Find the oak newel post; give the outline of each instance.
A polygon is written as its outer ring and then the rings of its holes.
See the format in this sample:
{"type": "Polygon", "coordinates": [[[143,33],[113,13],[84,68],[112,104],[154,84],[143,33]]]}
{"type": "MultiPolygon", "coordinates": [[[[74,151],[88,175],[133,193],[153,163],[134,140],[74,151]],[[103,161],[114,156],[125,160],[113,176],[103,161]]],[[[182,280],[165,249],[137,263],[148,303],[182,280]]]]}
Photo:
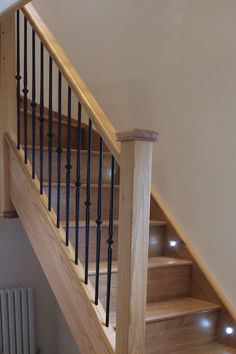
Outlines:
{"type": "Polygon", "coordinates": [[[15,14],[13,13],[0,18],[0,216],[11,216],[15,212],[9,198],[8,188],[7,165],[8,161],[4,148],[4,133],[7,131],[16,132],[16,84],[15,75],[16,71],[15,64],[15,14]]]}
{"type": "Polygon", "coordinates": [[[155,131],[137,130],[117,134],[118,139],[121,143],[120,174],[119,226],[118,245],[118,266],[117,309],[116,354],[145,354],[145,322],[147,283],[149,232],[151,181],[153,143],[157,140],[158,135],[155,131]]]}

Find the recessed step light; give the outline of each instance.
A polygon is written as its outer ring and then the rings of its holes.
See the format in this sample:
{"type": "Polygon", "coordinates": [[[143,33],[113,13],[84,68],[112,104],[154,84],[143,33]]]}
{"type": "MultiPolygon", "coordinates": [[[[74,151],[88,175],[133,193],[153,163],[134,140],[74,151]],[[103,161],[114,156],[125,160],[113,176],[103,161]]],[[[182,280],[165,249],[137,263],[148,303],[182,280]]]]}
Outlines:
{"type": "Polygon", "coordinates": [[[229,335],[230,335],[234,333],[234,329],[231,327],[226,327],[225,329],[225,333],[229,335]]]}
{"type": "Polygon", "coordinates": [[[177,241],[175,240],[170,240],[169,243],[170,247],[176,247],[177,245],[177,241]]]}

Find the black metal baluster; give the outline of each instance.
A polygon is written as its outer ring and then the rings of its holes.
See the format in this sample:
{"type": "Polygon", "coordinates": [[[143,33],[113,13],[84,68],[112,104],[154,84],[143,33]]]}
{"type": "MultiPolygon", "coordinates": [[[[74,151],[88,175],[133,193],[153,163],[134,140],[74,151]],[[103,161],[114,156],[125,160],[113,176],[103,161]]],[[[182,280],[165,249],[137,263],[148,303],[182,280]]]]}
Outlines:
{"type": "Polygon", "coordinates": [[[40,194],[43,194],[43,188],[44,168],[43,162],[44,154],[44,47],[42,42],[41,41],[40,56],[40,194]]]}
{"type": "Polygon", "coordinates": [[[35,32],[32,28],[32,101],[31,105],[32,109],[32,178],[35,179],[35,146],[36,138],[35,140],[36,128],[36,106],[37,108],[36,101],[36,65],[35,46],[35,32]]]}
{"type": "Polygon", "coordinates": [[[61,140],[62,136],[61,130],[62,110],[62,75],[60,71],[58,73],[58,130],[57,151],[57,226],[59,229],[60,225],[60,207],[61,199],[60,201],[61,191],[61,164],[62,144],[61,140]]]}
{"type": "Polygon", "coordinates": [[[114,175],[115,161],[113,156],[112,155],[111,168],[111,182],[110,201],[110,205],[109,226],[109,236],[107,241],[108,245],[108,253],[107,274],[107,288],[106,309],[106,326],[109,327],[110,311],[111,286],[112,265],[113,249],[113,227],[114,207],[114,189],[115,185],[114,184],[114,180],[115,176],[114,175]]]}
{"type": "Polygon", "coordinates": [[[71,189],[70,183],[71,167],[72,169],[71,162],[71,89],[72,88],[68,87],[68,112],[67,133],[67,160],[65,168],[66,168],[66,244],[68,247],[69,243],[69,231],[70,209],[70,187],[71,189]]]}
{"type": "Polygon", "coordinates": [[[88,276],[89,256],[89,246],[90,226],[90,213],[91,199],[90,201],[91,194],[91,190],[90,192],[91,186],[91,158],[92,138],[92,123],[90,119],[89,119],[88,140],[88,146],[87,167],[87,171],[86,192],[86,199],[85,203],[86,209],[86,219],[85,240],[85,284],[88,284],[88,276]]]}
{"type": "Polygon", "coordinates": [[[52,123],[53,125],[52,118],[52,87],[53,75],[52,71],[53,69],[53,65],[51,55],[49,58],[49,101],[48,122],[48,210],[51,211],[52,197],[52,148],[53,138],[52,123]]]}
{"type": "Polygon", "coordinates": [[[98,190],[97,211],[97,218],[96,222],[97,226],[96,250],[96,272],[95,293],[95,304],[98,305],[99,293],[99,283],[100,263],[101,243],[101,235],[102,231],[101,226],[103,221],[102,220],[102,180],[103,160],[103,140],[100,136],[99,160],[99,167],[98,186],[98,190]]]}
{"type": "Polygon", "coordinates": [[[77,143],[77,157],[76,176],[76,180],[75,184],[76,188],[76,203],[75,207],[76,207],[75,228],[75,264],[78,264],[79,254],[79,225],[80,205],[80,198],[81,178],[81,112],[81,105],[82,104],[78,103],[78,114],[77,143]]]}
{"type": "Polygon", "coordinates": [[[16,89],[17,99],[17,148],[20,149],[21,131],[21,126],[20,107],[20,103],[21,99],[20,94],[20,83],[21,79],[20,70],[20,12],[18,9],[17,14],[17,28],[16,26],[17,32],[17,46],[16,51],[17,51],[16,55],[17,65],[17,72],[15,77],[16,79],[17,85],[16,89]]]}
{"type": "Polygon", "coordinates": [[[28,55],[27,34],[27,19],[28,18],[24,17],[24,87],[22,91],[24,95],[24,160],[27,165],[28,155],[28,106],[28,96],[27,98],[28,92],[29,92],[27,87],[28,83],[28,55]]]}

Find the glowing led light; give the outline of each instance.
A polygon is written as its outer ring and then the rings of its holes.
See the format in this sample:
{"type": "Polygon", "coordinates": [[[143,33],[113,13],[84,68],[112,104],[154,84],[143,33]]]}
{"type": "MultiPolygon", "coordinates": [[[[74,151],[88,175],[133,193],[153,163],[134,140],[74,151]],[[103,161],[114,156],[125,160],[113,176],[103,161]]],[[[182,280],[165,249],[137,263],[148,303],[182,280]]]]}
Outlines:
{"type": "Polygon", "coordinates": [[[234,329],[231,327],[226,327],[225,332],[226,334],[230,335],[234,333],[234,329]]]}
{"type": "Polygon", "coordinates": [[[210,321],[206,319],[202,319],[201,322],[201,327],[206,328],[210,328],[211,324],[211,322],[210,321]]]}
{"type": "Polygon", "coordinates": [[[178,242],[174,240],[170,240],[172,241],[169,241],[169,245],[172,247],[176,247],[177,243],[178,242]]]}
{"type": "Polygon", "coordinates": [[[151,236],[150,234],[150,245],[154,246],[158,244],[158,238],[157,240],[156,236],[151,236]]]}

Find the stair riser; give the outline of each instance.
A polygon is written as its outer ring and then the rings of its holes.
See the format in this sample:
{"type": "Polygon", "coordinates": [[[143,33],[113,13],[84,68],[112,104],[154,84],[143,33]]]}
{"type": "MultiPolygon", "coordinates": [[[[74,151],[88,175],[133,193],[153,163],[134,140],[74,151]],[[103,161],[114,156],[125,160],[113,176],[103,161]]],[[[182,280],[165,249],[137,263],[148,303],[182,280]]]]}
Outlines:
{"type": "Polygon", "coordinates": [[[156,268],[149,270],[148,277],[148,284],[147,301],[152,302],[166,300],[174,298],[178,298],[188,296],[190,291],[190,279],[191,265],[186,265],[184,266],[177,266],[161,268],[156,268]]]}
{"type": "Polygon", "coordinates": [[[195,346],[207,344],[211,342],[215,339],[215,331],[218,313],[217,311],[213,311],[197,314],[184,316],[166,320],[158,321],[151,323],[147,323],[146,330],[146,354],[168,354],[175,351],[179,351],[194,347],[195,346]]]}
{"type": "MultiPolygon", "coordinates": [[[[165,299],[177,298],[183,296],[189,296],[190,272],[190,266],[186,265],[186,266],[149,269],[148,272],[147,302],[153,302],[165,299]]],[[[111,303],[111,312],[115,312],[116,308],[116,304],[117,298],[116,294],[117,290],[117,273],[112,273],[112,280],[111,303]]],[[[100,274],[100,295],[99,297],[105,309],[106,299],[106,288],[107,274],[100,274]]],[[[95,287],[95,275],[90,275],[90,280],[95,287]]]]}
{"type": "MultiPolygon", "coordinates": [[[[32,119],[30,115],[28,115],[27,135],[28,145],[32,145],[32,126],[31,119],[32,119]]],[[[71,147],[73,148],[77,148],[77,129],[76,127],[72,127],[71,132],[71,147]]],[[[36,145],[40,145],[40,125],[39,118],[36,118],[36,122],[35,141],[36,145]]],[[[67,146],[67,128],[66,124],[62,124],[62,138],[61,142],[63,148],[67,146]]],[[[54,134],[54,139],[53,137],[52,143],[53,147],[57,147],[57,134],[58,126],[57,122],[53,121],[52,129],[54,134]]],[[[44,146],[47,146],[48,142],[48,120],[44,120],[44,146]]],[[[22,112],[21,114],[21,141],[22,147],[24,144],[24,116],[22,112]]],[[[82,145],[84,148],[85,144],[85,132],[83,128],[82,130],[82,145]]]]}
{"type": "MultiPolygon", "coordinates": [[[[106,187],[103,187],[102,192],[102,219],[109,219],[110,203],[110,188],[106,187]]],[[[96,220],[97,216],[97,202],[98,190],[97,186],[92,185],[91,188],[91,194],[90,217],[91,220],[96,220]]],[[[70,211],[69,209],[70,220],[75,220],[75,212],[76,188],[71,184],[70,193],[70,211]]],[[[86,189],[84,184],[81,188],[80,197],[80,220],[85,220],[85,215],[86,209],[85,205],[86,195],[86,189]]],[[[66,187],[62,185],[61,190],[61,221],[66,220],[66,187]]],[[[119,188],[115,188],[114,197],[114,219],[118,219],[119,190],[119,188]]],[[[52,206],[54,210],[56,210],[57,204],[57,189],[54,185],[52,188],[52,206]]],[[[45,187],[44,190],[47,195],[48,193],[48,187],[45,187]]]]}
{"type": "MultiPolygon", "coordinates": [[[[163,255],[164,247],[164,240],[165,226],[151,226],[150,228],[149,249],[149,256],[159,256],[163,255]]],[[[96,233],[97,231],[95,227],[91,227],[90,230],[89,245],[90,243],[89,252],[89,261],[92,262],[96,261],[96,233]]],[[[101,260],[107,260],[107,248],[108,230],[108,226],[102,227],[101,248],[101,260]]],[[[79,234],[79,258],[82,263],[84,262],[85,238],[85,227],[80,227],[79,234]]],[[[113,250],[113,259],[117,259],[118,230],[118,226],[116,224],[114,227],[113,241],[114,239],[113,250]]],[[[71,226],[70,231],[70,240],[73,246],[74,244],[75,232],[75,228],[71,226]]]]}
{"type": "MultiPolygon", "coordinates": [[[[99,166],[99,155],[96,153],[92,153],[91,160],[91,183],[98,184],[99,166]]],[[[111,156],[104,155],[103,162],[103,169],[102,171],[103,183],[109,183],[111,179],[111,156]]],[[[87,152],[81,152],[81,183],[85,183],[87,175],[87,152]]],[[[71,174],[71,178],[73,182],[77,179],[76,178],[77,152],[72,150],[71,155],[71,167],[72,165],[71,174]]],[[[57,182],[57,154],[55,149],[52,154],[52,182],[57,182]]],[[[61,182],[66,182],[66,152],[61,153],[61,182]]],[[[43,158],[44,180],[48,182],[48,151],[45,149],[43,158]]],[[[39,150],[36,150],[35,160],[36,168],[36,173],[39,177],[40,165],[40,154],[39,150]]],[[[30,148],[29,155],[30,161],[32,161],[32,151],[30,148]]],[[[115,173],[118,174],[118,169],[116,165],[115,173]]],[[[115,182],[118,183],[118,175],[115,182]]]]}

